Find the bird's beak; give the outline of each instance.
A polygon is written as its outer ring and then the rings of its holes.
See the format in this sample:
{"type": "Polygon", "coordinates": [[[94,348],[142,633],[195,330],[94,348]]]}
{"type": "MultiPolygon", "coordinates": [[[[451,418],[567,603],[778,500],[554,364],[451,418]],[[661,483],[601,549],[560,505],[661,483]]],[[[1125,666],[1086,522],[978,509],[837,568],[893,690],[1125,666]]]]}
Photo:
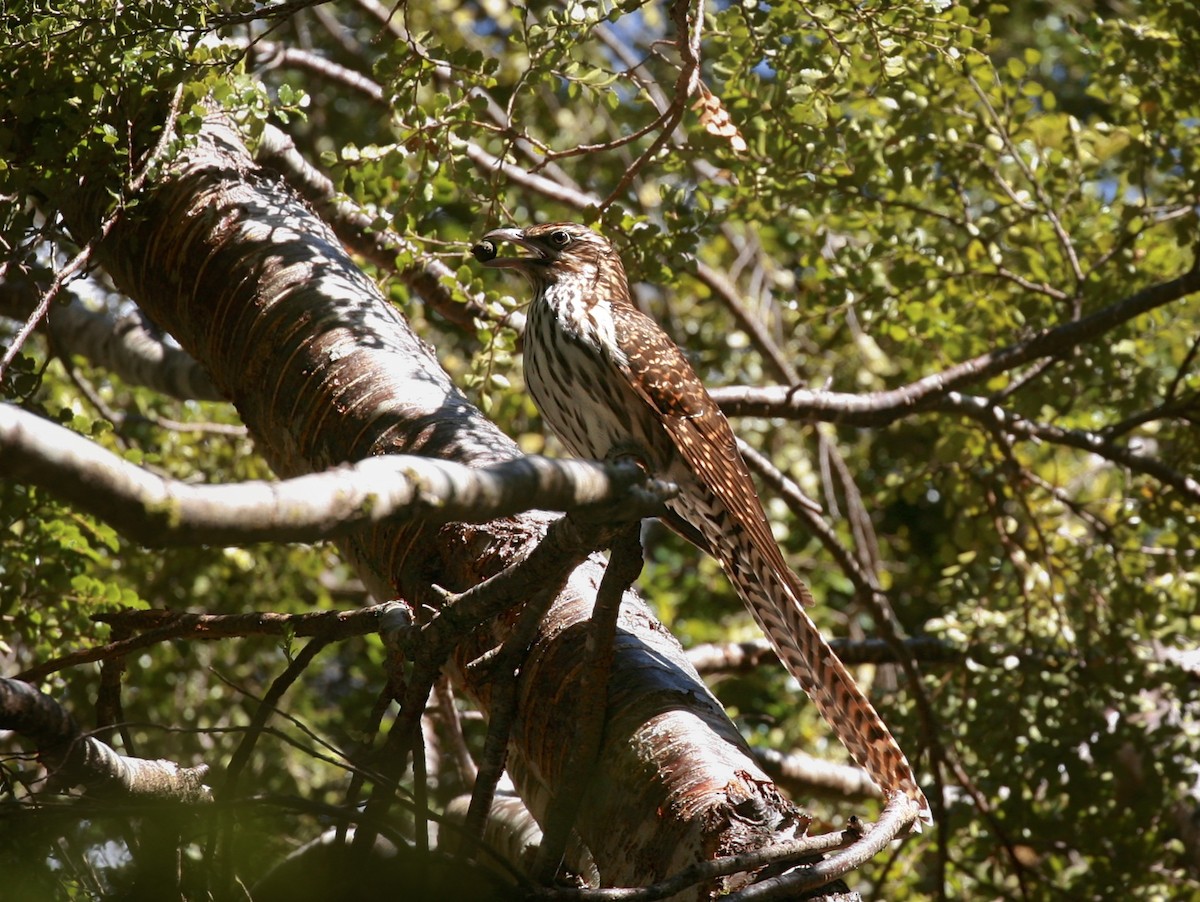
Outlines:
{"type": "Polygon", "coordinates": [[[527,238],[523,230],[510,227],[491,230],[483,236],[483,240],[472,249],[474,256],[486,266],[497,268],[507,268],[524,269],[528,264],[548,262],[548,258],[543,249],[538,243],[527,238]],[[531,252],[532,256],[519,256],[503,257],[497,256],[496,244],[501,241],[508,242],[531,252]]]}

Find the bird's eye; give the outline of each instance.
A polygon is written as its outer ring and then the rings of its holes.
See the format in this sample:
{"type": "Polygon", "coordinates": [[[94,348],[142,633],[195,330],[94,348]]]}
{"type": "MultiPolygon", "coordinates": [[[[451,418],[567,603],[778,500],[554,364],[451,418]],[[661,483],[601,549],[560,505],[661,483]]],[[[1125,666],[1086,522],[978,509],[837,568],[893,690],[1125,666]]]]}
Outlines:
{"type": "Polygon", "coordinates": [[[557,247],[562,248],[570,243],[571,237],[565,229],[558,229],[550,233],[550,240],[557,247]]]}

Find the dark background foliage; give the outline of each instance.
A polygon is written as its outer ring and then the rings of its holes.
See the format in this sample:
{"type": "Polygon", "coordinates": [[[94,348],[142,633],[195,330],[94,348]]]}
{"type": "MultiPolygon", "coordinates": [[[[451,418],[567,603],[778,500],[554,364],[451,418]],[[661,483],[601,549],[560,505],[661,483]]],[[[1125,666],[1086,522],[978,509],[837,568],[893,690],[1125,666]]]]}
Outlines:
{"type": "MultiPolygon", "coordinates": [[[[75,252],[48,201],[82,179],[111,185],[114,206],[137,171],[139,142],[174,97],[181,136],[196,132],[203,100],[235,114],[251,141],[276,124],[375,224],[410,239],[389,267],[362,260],[480,406],[531,453],[548,446],[521,380],[515,334],[505,326],[524,289],[479,271],[466,251],[494,224],[565,218],[593,222],[620,245],[640,301],[689,352],[710,386],[789,384],[864,395],[896,389],[1107,308],[1191,267],[1196,234],[1200,14],[1192,0],[1092,3],[711,3],[704,9],[700,78],[737,137],[678,93],[677,29],[661,4],[574,1],[562,4],[430,1],[381,10],[371,0],[254,10],[246,3],[17,3],[0,7],[0,189],[5,282],[41,278],[75,252]],[[394,273],[431,257],[451,267],[444,285],[458,304],[484,302],[467,330],[411,292],[394,273]]],[[[756,409],[734,420],[738,433],[821,503],[839,542],[877,582],[907,633],[942,639],[964,654],[923,670],[937,733],[921,729],[911,689],[881,668],[874,687],[886,717],[948,805],[937,833],[864,870],[860,889],[884,879],[886,898],[1183,898],[1197,895],[1195,760],[1196,539],[1200,306],[1188,297],[959,388],[1001,419],[943,393],[925,406],[884,405],[872,423],[823,412],[756,409]],[[1178,482],[1128,462],[1127,453],[1161,464],[1178,482]]],[[[107,636],[89,616],[121,605],[227,612],[354,607],[364,596],[332,549],[299,545],[145,551],[42,491],[0,479],[0,659],[11,674],[107,636]]],[[[173,399],[128,383],[35,337],[8,369],[3,396],[79,430],[136,463],[181,478],[217,483],[268,475],[228,406],[173,399]]],[[[290,642],[249,640],[161,645],[127,662],[124,732],[139,754],[218,764],[227,759],[254,701],[288,660],[290,642]]],[[[373,637],[340,644],[288,694],[287,714],[249,768],[272,795],[337,804],[345,777],[334,749],[353,747],[381,685],[382,647],[373,637]]],[[[756,633],[714,565],[674,538],[654,531],[642,590],[685,643],[753,638],[756,633]]],[[[0,825],[0,871],[26,865],[33,884],[67,898],[120,885],[119,829],[90,811],[46,828],[68,840],[48,855],[43,834],[0,825]]],[[[755,745],[842,754],[775,667],[718,680],[717,689],[755,745]]],[[[877,627],[847,571],[778,499],[766,499],[782,546],[818,598],[817,621],[835,636],[875,635],[877,627]]],[[[320,829],[313,817],[263,812],[246,876],[320,829]]],[[[97,672],[85,666],[49,675],[42,684],[86,722],[97,672]]],[[[0,772],[9,802],[24,797],[32,764],[10,756],[0,772]]],[[[116,309],[121,303],[97,272],[70,290],[116,309]]],[[[817,800],[815,813],[836,823],[846,803],[817,800]]]]}

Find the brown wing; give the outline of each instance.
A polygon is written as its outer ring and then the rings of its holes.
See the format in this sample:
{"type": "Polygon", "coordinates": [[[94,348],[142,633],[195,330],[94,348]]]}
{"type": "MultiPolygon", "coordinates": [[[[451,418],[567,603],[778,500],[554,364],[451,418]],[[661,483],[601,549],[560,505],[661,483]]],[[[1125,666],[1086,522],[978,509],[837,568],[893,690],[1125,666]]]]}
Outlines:
{"type": "MultiPolygon", "coordinates": [[[[791,674],[795,677],[854,758],[885,791],[901,791],[916,802],[921,823],[933,823],[929,805],[902,750],[861,689],[801,607],[812,602],[810,592],[787,566],[769,528],[756,491],[729,424],[677,346],[653,322],[630,308],[629,315],[616,316],[618,345],[627,353],[627,363],[618,361],[638,396],[656,411],[677,450],[700,484],[719,504],[705,503],[700,519],[712,524],[706,543],[726,567],[729,577],[791,674]],[[767,567],[766,573],[755,569],[754,558],[767,567]]],[[[686,523],[690,529],[704,533],[703,523],[686,523]]]]}
{"type": "MultiPolygon", "coordinates": [[[[626,353],[627,377],[638,395],[657,412],[679,453],[699,479],[725,507],[731,516],[745,531],[801,604],[812,604],[811,593],[786,564],[768,524],[753,481],[737,447],[731,427],[678,346],[649,318],[630,305],[615,317],[617,345],[626,353]]],[[[695,532],[696,524],[687,524],[695,532]]]]}

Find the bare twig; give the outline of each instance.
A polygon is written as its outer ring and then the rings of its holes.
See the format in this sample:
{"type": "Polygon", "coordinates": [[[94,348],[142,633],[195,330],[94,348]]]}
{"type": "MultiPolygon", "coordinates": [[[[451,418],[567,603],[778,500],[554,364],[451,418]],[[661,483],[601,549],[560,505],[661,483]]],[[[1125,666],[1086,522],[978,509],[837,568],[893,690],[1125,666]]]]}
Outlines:
{"type": "Polygon", "coordinates": [[[697,259],[696,267],[699,280],[718,296],[750,338],[781,381],[786,384],[796,384],[799,380],[798,373],[782,350],[771,337],[764,323],[747,309],[733,280],[722,272],[697,259]]]}
{"type": "MultiPolygon", "coordinates": [[[[513,684],[503,674],[514,674],[546,607],[553,601],[571,572],[595,549],[609,544],[614,526],[582,522],[564,516],[550,524],[545,536],[526,557],[460,595],[444,593],[437,614],[418,628],[413,627],[406,645],[413,650],[414,663],[398,716],[392,728],[381,761],[385,762],[367,811],[376,816],[389,804],[392,793],[382,788],[404,769],[418,724],[440,670],[457,644],[482,624],[522,601],[527,602],[504,646],[498,652],[471,666],[495,668],[494,693],[502,693],[513,684]]],[[[478,809],[467,818],[467,835],[476,836],[503,766],[505,704],[494,696],[489,708],[494,729],[489,730],[490,755],[487,749],[477,779],[478,809]]],[[[368,844],[371,837],[362,830],[354,842],[368,844]]],[[[639,515],[626,508],[624,515],[635,522],[639,515]]]]}
{"type": "Polygon", "coordinates": [[[326,636],[316,636],[308,642],[290,662],[283,672],[274,680],[254,712],[238,747],[230,757],[221,791],[223,798],[235,798],[241,771],[249,761],[267,719],[275,712],[277,704],[287,690],[304,672],[318,653],[331,642],[326,636]]]}
{"type": "MultiPolygon", "coordinates": [[[[51,303],[70,279],[90,265],[95,248],[109,235],[123,211],[123,205],[119,205],[103,219],[96,232],[83,248],[57,273],[35,308],[15,336],[0,362],[0,382],[7,368],[49,310],[51,303]]],[[[166,156],[173,136],[183,89],[181,84],[176,90],[168,107],[165,121],[157,142],[145,157],[139,169],[124,187],[124,196],[129,197],[139,193],[156,165],[166,156]]]]}
{"type": "Polygon", "coordinates": [[[1200,481],[1155,459],[1135,452],[1116,444],[1099,434],[1068,429],[1030,421],[990,403],[984,398],[965,396],[953,391],[936,405],[936,409],[949,412],[956,412],[1014,436],[1050,442],[1089,452],[1141,474],[1146,475],[1174,488],[1192,503],[1200,503],[1200,481]]]}
{"type": "MultiPolygon", "coordinates": [[[[273,682],[255,710],[239,744],[230,759],[220,791],[222,801],[238,797],[238,780],[243,769],[249,761],[267,721],[276,710],[277,704],[289,687],[299,678],[315,657],[329,642],[323,637],[316,637],[309,641],[301,651],[273,682]]],[[[229,811],[224,811],[219,829],[219,843],[213,846],[214,851],[218,846],[225,851],[219,858],[219,884],[227,890],[232,889],[236,821],[229,811]]]]}
{"type": "Polygon", "coordinates": [[[41,297],[36,307],[17,332],[0,361],[0,380],[2,380],[5,372],[30,336],[48,312],[51,304],[68,281],[90,264],[92,254],[95,248],[111,230],[116,220],[115,214],[106,217],[99,231],[65,266],[58,270],[51,284],[41,297]]]}
{"type": "Polygon", "coordinates": [[[93,615],[93,620],[114,624],[114,631],[147,630],[139,635],[131,635],[105,644],[79,650],[32,667],[17,675],[19,679],[32,682],[59,671],[91,662],[118,660],[137,650],[177,639],[211,639],[257,635],[321,636],[327,641],[380,631],[380,619],[396,605],[390,602],[349,611],[324,611],[301,614],[284,614],[265,612],[231,615],[218,615],[162,610],[134,610],[93,615]]]}
{"type": "MultiPolygon", "coordinates": [[[[472,663],[473,668],[485,667],[491,675],[492,704],[484,748],[464,826],[467,849],[474,854],[482,840],[486,819],[507,760],[508,743],[517,711],[517,688],[520,668],[525,659],[538,627],[556,596],[562,589],[570,570],[566,568],[555,581],[543,586],[529,597],[513,629],[501,647],[492,655],[472,663]]],[[[591,550],[580,547],[579,552],[584,555],[591,550]]]]}
{"type": "Polygon", "coordinates": [[[457,708],[452,687],[447,679],[443,678],[437,681],[435,688],[440,716],[448,734],[453,758],[458,772],[458,777],[463,786],[471,786],[477,778],[478,769],[468,747],[457,708]]]}
{"type": "Polygon", "coordinates": [[[1197,335],[1193,340],[1186,354],[1170,384],[1165,394],[1165,402],[1169,402],[1175,399],[1179,386],[1187,375],[1200,350],[1200,335],[1197,335]]]}
{"type": "MultiPolygon", "coordinates": [[[[549,605],[561,590],[571,571],[590,553],[609,544],[612,538],[612,527],[575,522],[572,518],[565,517],[552,524],[546,536],[527,560],[531,561],[551,549],[557,549],[558,561],[548,556],[551,578],[537,580],[537,592],[527,593],[526,606],[504,645],[492,655],[471,664],[472,669],[486,668],[493,676],[493,700],[490,707],[492,718],[485,743],[485,749],[465,823],[465,833],[469,841],[477,843],[483,832],[484,822],[503,768],[512,717],[515,713],[517,673],[524,659],[535,630],[549,605]]],[[[514,577],[527,578],[524,572],[511,568],[514,577]]],[[[494,593],[494,587],[484,590],[488,594],[494,593]]],[[[489,581],[476,588],[488,587],[489,581]]]]}

